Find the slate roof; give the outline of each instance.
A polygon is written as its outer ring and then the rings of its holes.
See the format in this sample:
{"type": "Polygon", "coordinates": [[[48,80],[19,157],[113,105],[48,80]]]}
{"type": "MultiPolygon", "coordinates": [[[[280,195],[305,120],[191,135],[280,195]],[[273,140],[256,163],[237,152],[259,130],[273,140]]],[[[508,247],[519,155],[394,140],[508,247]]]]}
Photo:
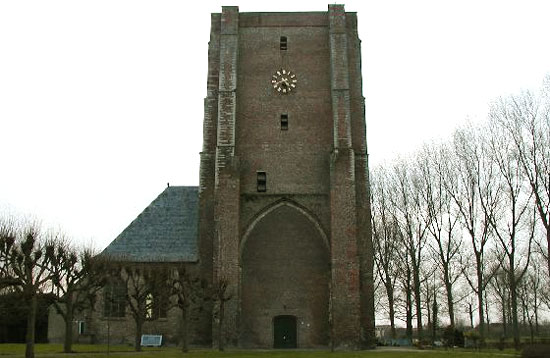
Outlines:
{"type": "Polygon", "coordinates": [[[118,259],[134,262],[192,262],[198,260],[197,243],[198,209],[198,187],[172,186],[166,188],[121,234],[104,249],[101,255],[108,255],[118,259]]]}

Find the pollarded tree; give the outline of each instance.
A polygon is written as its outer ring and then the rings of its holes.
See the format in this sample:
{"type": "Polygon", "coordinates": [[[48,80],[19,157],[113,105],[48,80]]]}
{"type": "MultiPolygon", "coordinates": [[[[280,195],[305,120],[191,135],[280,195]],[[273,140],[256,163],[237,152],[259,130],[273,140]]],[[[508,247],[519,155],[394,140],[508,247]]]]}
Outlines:
{"type": "Polygon", "coordinates": [[[51,278],[51,264],[55,246],[54,239],[40,233],[36,224],[17,227],[12,221],[13,227],[5,227],[0,234],[0,263],[2,267],[1,288],[9,287],[23,293],[24,305],[28,306],[26,341],[25,358],[34,358],[35,329],[38,295],[43,292],[44,287],[51,278]]]}
{"type": "MultiPolygon", "coordinates": [[[[167,270],[163,267],[144,264],[126,263],[120,262],[111,264],[111,281],[113,285],[119,285],[124,289],[125,306],[130,309],[130,313],[135,323],[135,334],[134,347],[135,351],[141,351],[141,339],[144,323],[148,320],[164,316],[168,307],[168,299],[170,291],[167,270]]],[[[116,290],[116,286],[112,287],[116,290]]]]}
{"type": "Polygon", "coordinates": [[[188,352],[188,324],[190,309],[193,303],[195,303],[209,299],[208,288],[205,283],[199,277],[192,274],[188,269],[185,263],[180,263],[170,271],[170,276],[169,278],[171,294],[175,298],[174,306],[179,308],[181,312],[181,320],[180,341],[182,345],[182,352],[188,352]]]}
{"type": "Polygon", "coordinates": [[[56,292],[57,299],[53,302],[57,312],[63,319],[65,323],[65,333],[63,350],[66,354],[72,352],[73,334],[72,325],[75,312],[80,311],[93,305],[96,294],[104,285],[105,277],[104,271],[105,265],[103,256],[94,256],[90,249],[79,252],[68,244],[60,241],[55,250],[52,257],[51,273],[52,291],[56,292]]]}
{"type": "Polygon", "coordinates": [[[15,243],[16,236],[15,223],[13,218],[0,218],[0,291],[4,290],[5,288],[10,287],[13,282],[13,273],[9,261],[12,250],[15,243]]]}

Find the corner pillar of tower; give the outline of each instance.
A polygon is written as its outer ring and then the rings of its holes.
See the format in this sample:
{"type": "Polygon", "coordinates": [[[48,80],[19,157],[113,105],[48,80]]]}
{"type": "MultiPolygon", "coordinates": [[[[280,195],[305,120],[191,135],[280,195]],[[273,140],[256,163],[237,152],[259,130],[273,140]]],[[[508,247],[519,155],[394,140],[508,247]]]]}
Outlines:
{"type": "Polygon", "coordinates": [[[337,349],[357,349],[361,347],[360,270],[358,250],[356,197],[355,156],[352,145],[351,124],[350,87],[347,42],[346,13],[343,5],[329,5],[328,17],[329,23],[330,77],[333,121],[333,148],[330,164],[331,243],[331,303],[330,301],[332,344],[337,349]]]}
{"type": "Polygon", "coordinates": [[[221,338],[225,346],[234,346],[238,345],[239,259],[239,206],[240,194],[239,161],[235,153],[235,140],[237,89],[239,10],[237,6],[223,6],[220,21],[218,97],[217,108],[217,135],[215,164],[214,203],[214,212],[215,222],[213,252],[213,284],[215,288],[222,280],[227,283],[226,295],[233,297],[225,303],[222,331],[218,333],[218,325],[220,302],[216,303],[213,327],[213,343],[215,347],[219,347],[221,338]]]}

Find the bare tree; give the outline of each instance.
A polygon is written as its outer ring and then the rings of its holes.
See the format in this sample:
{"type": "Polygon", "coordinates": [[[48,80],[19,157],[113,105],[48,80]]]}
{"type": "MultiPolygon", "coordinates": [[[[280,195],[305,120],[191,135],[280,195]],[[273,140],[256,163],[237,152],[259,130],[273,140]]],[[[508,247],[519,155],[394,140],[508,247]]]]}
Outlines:
{"type": "Polygon", "coordinates": [[[14,283],[13,274],[10,263],[10,258],[16,239],[16,228],[14,219],[10,217],[1,217],[0,220],[0,292],[9,287],[14,283]]]}
{"type": "Polygon", "coordinates": [[[545,287],[543,279],[543,275],[541,271],[541,266],[532,260],[532,262],[525,285],[529,296],[528,302],[532,310],[532,315],[529,322],[532,328],[534,323],[534,333],[539,334],[539,317],[541,306],[541,291],[544,291],[545,287]]]}
{"type": "Polygon", "coordinates": [[[97,293],[104,284],[103,263],[103,257],[99,256],[94,256],[90,249],[79,252],[68,244],[61,241],[57,245],[52,258],[51,273],[52,291],[56,294],[57,298],[54,302],[54,306],[65,322],[65,333],[63,350],[66,354],[72,352],[73,334],[72,325],[75,312],[80,311],[88,307],[92,307],[97,293]]]}
{"type": "Polygon", "coordinates": [[[375,261],[378,275],[385,289],[388,305],[388,312],[390,323],[392,340],[396,338],[395,315],[395,293],[397,278],[401,271],[399,264],[401,262],[398,258],[402,236],[398,226],[393,216],[390,211],[390,201],[386,196],[391,195],[386,187],[386,182],[387,174],[380,168],[375,173],[371,182],[372,203],[373,207],[372,214],[373,242],[375,261]]]}
{"type": "Polygon", "coordinates": [[[207,286],[197,277],[192,275],[187,268],[185,263],[180,263],[172,270],[170,279],[171,285],[171,293],[175,298],[175,306],[179,308],[181,312],[181,322],[180,341],[182,345],[182,352],[188,352],[188,324],[189,312],[191,305],[199,300],[203,300],[207,298],[207,286]]]}
{"type": "Polygon", "coordinates": [[[421,179],[417,169],[406,162],[402,161],[394,165],[392,173],[391,184],[391,190],[396,193],[392,197],[392,206],[396,209],[395,214],[395,218],[398,223],[403,234],[403,244],[408,254],[408,261],[412,276],[412,290],[414,295],[418,337],[422,341],[423,335],[422,314],[421,277],[421,268],[423,261],[423,250],[426,244],[426,234],[428,225],[427,221],[426,209],[421,195],[421,179]]]}
{"type": "Polygon", "coordinates": [[[396,259],[399,263],[396,267],[397,272],[394,278],[395,283],[394,298],[394,308],[396,320],[404,321],[406,328],[406,335],[407,339],[412,340],[413,336],[413,314],[414,308],[413,291],[412,272],[408,257],[408,252],[402,247],[400,247],[396,259]]]}
{"type": "Polygon", "coordinates": [[[438,302],[439,289],[438,289],[441,284],[437,279],[436,270],[431,270],[431,274],[426,275],[426,279],[422,281],[423,287],[423,291],[425,296],[424,300],[427,314],[427,328],[430,334],[430,339],[432,343],[436,340],[437,330],[439,326],[439,313],[440,306],[438,302]]]}
{"type": "MultiPolygon", "coordinates": [[[[510,288],[514,345],[517,350],[520,346],[520,336],[518,318],[518,287],[528,268],[535,231],[535,224],[531,202],[532,192],[526,190],[517,151],[510,142],[506,134],[499,125],[497,121],[492,120],[488,140],[490,158],[499,172],[499,180],[495,180],[494,185],[502,188],[498,198],[499,204],[494,210],[485,210],[485,214],[488,218],[498,243],[498,251],[501,257],[507,261],[501,266],[507,274],[510,288]]],[[[491,118],[497,117],[503,108],[497,105],[491,110],[491,118]]]]}
{"type": "Polygon", "coordinates": [[[493,186],[496,175],[494,168],[488,157],[488,151],[480,135],[480,130],[469,127],[465,127],[456,131],[454,135],[451,149],[444,150],[441,162],[441,170],[444,177],[443,183],[448,194],[456,206],[456,214],[462,226],[468,233],[470,244],[467,248],[472,251],[474,261],[472,266],[467,254],[461,266],[465,278],[477,297],[477,305],[479,325],[479,337],[482,346],[485,341],[485,334],[484,293],[495,269],[487,264],[487,250],[491,237],[491,227],[487,213],[493,212],[497,204],[499,186],[493,186]]]}
{"type": "Polygon", "coordinates": [[[546,248],[540,247],[545,258],[549,277],[550,277],[550,75],[545,80],[545,85],[539,95],[528,91],[505,98],[501,98],[491,113],[491,118],[499,124],[510,139],[512,144],[510,150],[514,150],[518,166],[521,170],[531,190],[539,221],[544,228],[546,235],[546,248]]]}
{"type": "Polygon", "coordinates": [[[445,288],[450,325],[455,326],[453,286],[461,275],[460,264],[461,235],[456,234],[456,229],[459,216],[455,212],[455,205],[451,196],[445,188],[445,177],[448,173],[443,168],[443,162],[446,158],[442,148],[434,147],[425,147],[418,160],[421,173],[422,183],[421,189],[427,210],[427,227],[432,239],[429,245],[434,255],[436,263],[441,273],[443,283],[445,288]]]}
{"type": "Polygon", "coordinates": [[[23,293],[24,304],[28,307],[25,358],[34,358],[35,325],[36,321],[38,295],[43,291],[45,285],[51,278],[50,269],[55,245],[51,238],[46,239],[38,230],[38,225],[32,224],[19,227],[3,227],[0,237],[0,263],[2,267],[1,288],[10,287],[23,293]]]}
{"type": "Polygon", "coordinates": [[[406,334],[408,339],[412,340],[413,334],[413,328],[412,324],[413,316],[413,288],[412,269],[410,264],[408,252],[405,250],[401,259],[402,264],[401,268],[403,272],[401,273],[402,281],[401,282],[405,297],[405,312],[406,330],[406,334]]]}
{"type": "Polygon", "coordinates": [[[143,264],[139,265],[134,263],[120,263],[115,265],[115,280],[121,280],[126,290],[126,303],[130,310],[131,315],[135,323],[135,338],[134,345],[135,351],[141,351],[141,338],[144,324],[147,320],[155,318],[155,308],[158,308],[157,303],[163,301],[163,297],[167,298],[169,293],[168,288],[168,278],[166,270],[160,267],[143,264]]]}
{"type": "Polygon", "coordinates": [[[500,311],[502,316],[501,318],[503,327],[503,331],[504,337],[508,337],[508,333],[510,317],[510,290],[509,286],[508,277],[505,271],[500,268],[494,275],[490,283],[492,289],[497,297],[500,304],[500,311]]]}

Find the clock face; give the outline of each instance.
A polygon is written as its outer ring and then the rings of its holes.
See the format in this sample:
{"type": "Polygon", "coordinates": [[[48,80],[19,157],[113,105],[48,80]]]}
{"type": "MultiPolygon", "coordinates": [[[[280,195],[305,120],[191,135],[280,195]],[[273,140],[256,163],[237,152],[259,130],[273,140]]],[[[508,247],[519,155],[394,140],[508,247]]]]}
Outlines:
{"type": "Polygon", "coordinates": [[[271,83],[274,89],[278,92],[282,94],[288,94],[296,88],[297,82],[297,78],[295,74],[288,70],[284,69],[276,70],[276,73],[272,75],[271,83]]]}

